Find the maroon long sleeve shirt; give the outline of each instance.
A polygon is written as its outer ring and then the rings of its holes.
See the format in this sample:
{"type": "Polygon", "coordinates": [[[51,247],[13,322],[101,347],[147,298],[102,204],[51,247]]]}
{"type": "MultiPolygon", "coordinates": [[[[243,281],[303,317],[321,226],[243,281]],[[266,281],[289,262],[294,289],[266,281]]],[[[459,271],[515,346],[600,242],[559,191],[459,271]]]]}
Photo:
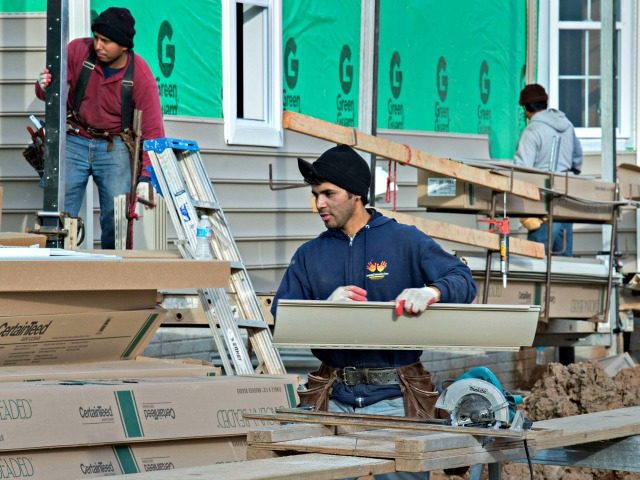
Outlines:
{"type": "MultiPolygon", "coordinates": [[[[78,114],[79,119],[83,125],[87,125],[96,130],[114,133],[121,132],[121,81],[126,71],[126,66],[113,76],[105,79],[101,65],[97,63],[95,69],[90,76],[78,114]]],[[[143,140],[165,137],[158,89],[155,79],[149,67],[143,58],[134,53],[133,100],[133,109],[142,110],[142,127],[141,132],[143,140]]],[[[92,48],[93,38],[82,38],[71,41],[68,46],[67,67],[67,78],[69,85],[67,104],[68,111],[72,111],[74,92],[78,82],[83,63],[92,48]]],[[[45,100],[45,93],[36,81],[36,97],[45,100]]],[[[80,127],[79,135],[88,138],[93,138],[84,128],[80,127]]],[[[150,164],[148,154],[143,152],[143,168],[150,164]]]]}

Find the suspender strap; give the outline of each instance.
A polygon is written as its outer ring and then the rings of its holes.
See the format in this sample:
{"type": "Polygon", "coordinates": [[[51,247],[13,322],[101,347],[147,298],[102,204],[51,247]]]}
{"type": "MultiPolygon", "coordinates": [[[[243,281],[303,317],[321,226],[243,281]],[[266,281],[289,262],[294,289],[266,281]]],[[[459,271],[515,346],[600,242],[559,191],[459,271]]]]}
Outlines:
{"type": "MultiPolygon", "coordinates": [[[[133,94],[134,56],[132,50],[130,53],[130,60],[122,80],[121,81],[121,129],[123,132],[130,128],[132,124],[133,108],[133,94]]],[[[91,50],[88,57],[83,63],[83,67],[80,73],[76,87],[74,91],[72,116],[77,120],[78,114],[90,76],[95,68],[97,58],[94,50],[91,50]]]]}
{"type": "Polygon", "coordinates": [[[74,92],[73,105],[73,110],[72,114],[76,119],[77,117],[84,94],[91,74],[95,68],[96,60],[96,54],[94,50],[91,50],[87,59],[83,62],[83,66],[74,92]]]}
{"type": "Polygon", "coordinates": [[[133,89],[134,81],[133,83],[134,65],[134,55],[132,51],[130,53],[130,60],[126,71],[121,83],[121,129],[123,132],[131,128],[133,121],[133,89]]]}

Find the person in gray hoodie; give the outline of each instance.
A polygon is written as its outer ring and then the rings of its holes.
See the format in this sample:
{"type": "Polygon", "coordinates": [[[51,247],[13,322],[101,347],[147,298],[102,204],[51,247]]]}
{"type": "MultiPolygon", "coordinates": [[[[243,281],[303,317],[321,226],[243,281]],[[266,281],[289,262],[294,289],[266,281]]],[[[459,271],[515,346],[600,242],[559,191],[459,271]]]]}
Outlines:
{"type": "MultiPolygon", "coordinates": [[[[519,102],[529,122],[519,139],[514,159],[515,165],[529,167],[548,171],[565,172],[577,174],[581,173],[583,158],[583,151],[580,142],[575,133],[574,126],[564,113],[558,110],[548,108],[548,94],[540,84],[528,84],[521,90],[519,102]],[[555,136],[558,140],[558,153],[557,160],[552,159],[552,153],[555,136]]],[[[551,253],[560,255],[571,256],[573,240],[572,223],[554,222],[553,227],[551,246],[551,253]]],[[[546,244],[545,249],[549,254],[548,229],[543,220],[533,219],[523,219],[522,224],[529,230],[528,239],[546,244]]]]}

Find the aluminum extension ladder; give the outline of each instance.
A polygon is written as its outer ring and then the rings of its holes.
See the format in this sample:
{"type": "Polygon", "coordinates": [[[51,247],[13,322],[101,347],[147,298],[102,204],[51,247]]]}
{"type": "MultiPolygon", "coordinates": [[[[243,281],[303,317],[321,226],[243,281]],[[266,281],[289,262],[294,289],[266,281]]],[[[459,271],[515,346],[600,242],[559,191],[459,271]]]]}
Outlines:
{"type": "Polygon", "coordinates": [[[260,305],[223,212],[219,204],[201,158],[198,145],[195,141],[169,138],[144,141],[144,150],[148,152],[161,191],[178,237],[178,246],[183,258],[194,258],[196,243],[196,228],[200,215],[208,215],[212,225],[211,247],[215,259],[229,261],[231,265],[231,279],[228,292],[221,288],[198,289],[198,294],[210,326],[225,372],[229,375],[248,375],[256,373],[281,374],[286,373],[279,353],[272,344],[272,335],[264,319],[260,305]],[[258,360],[258,367],[254,370],[251,356],[241,337],[240,329],[246,329],[251,346],[258,360]],[[235,310],[231,298],[235,298],[235,310]]]}

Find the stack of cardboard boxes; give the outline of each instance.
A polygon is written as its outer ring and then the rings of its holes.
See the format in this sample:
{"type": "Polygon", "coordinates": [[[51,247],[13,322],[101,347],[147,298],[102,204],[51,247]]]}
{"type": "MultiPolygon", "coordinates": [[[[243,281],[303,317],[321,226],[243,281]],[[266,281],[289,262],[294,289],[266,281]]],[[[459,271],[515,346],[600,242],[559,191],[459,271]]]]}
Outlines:
{"type": "Polygon", "coordinates": [[[245,433],[257,423],[242,419],[242,412],[271,412],[277,407],[295,405],[295,389],[290,377],[277,376],[228,377],[217,375],[219,368],[201,362],[175,361],[139,357],[162,322],[163,310],[157,307],[159,289],[177,290],[227,286],[229,276],[229,262],[183,260],[174,258],[128,258],[100,256],[41,257],[29,260],[29,249],[23,249],[24,256],[9,259],[9,249],[0,261],[0,425],[0,478],[70,479],[162,470],[246,459],[245,433]]]}

